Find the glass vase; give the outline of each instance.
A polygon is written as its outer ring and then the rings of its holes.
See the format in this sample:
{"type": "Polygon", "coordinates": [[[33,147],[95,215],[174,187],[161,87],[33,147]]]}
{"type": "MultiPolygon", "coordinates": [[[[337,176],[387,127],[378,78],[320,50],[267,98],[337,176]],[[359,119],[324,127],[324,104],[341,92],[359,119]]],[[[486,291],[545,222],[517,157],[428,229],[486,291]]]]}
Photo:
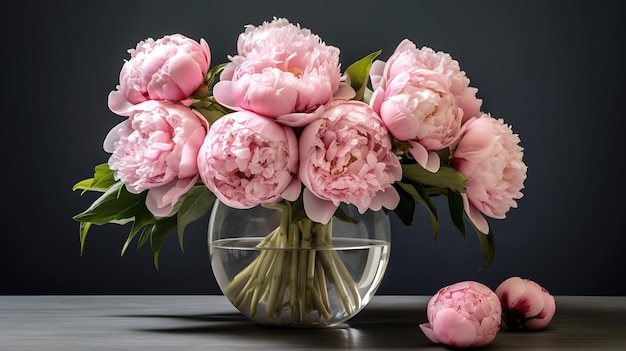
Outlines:
{"type": "Polygon", "coordinates": [[[391,229],[387,214],[382,211],[370,211],[360,214],[354,206],[342,204],[328,224],[316,223],[307,218],[300,206],[295,203],[284,201],[268,206],[262,205],[246,210],[231,208],[216,200],[210,217],[208,242],[212,269],[217,282],[223,293],[235,307],[250,319],[263,325],[301,327],[329,327],[345,322],[354,316],[366,306],[374,295],[384,275],[389,258],[391,229]]]}

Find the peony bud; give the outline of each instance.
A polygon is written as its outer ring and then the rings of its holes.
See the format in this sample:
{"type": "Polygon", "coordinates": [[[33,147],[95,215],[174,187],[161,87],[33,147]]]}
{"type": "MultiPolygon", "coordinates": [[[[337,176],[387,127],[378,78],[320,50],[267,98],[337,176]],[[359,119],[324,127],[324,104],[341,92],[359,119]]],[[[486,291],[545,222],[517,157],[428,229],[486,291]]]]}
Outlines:
{"type": "Polygon", "coordinates": [[[501,316],[502,311],[500,303],[495,293],[485,285],[474,281],[463,281],[445,287],[438,291],[430,300],[427,306],[427,314],[429,323],[420,324],[420,328],[431,341],[453,347],[480,347],[491,344],[500,328],[501,316]]]}
{"type": "Polygon", "coordinates": [[[555,298],[544,288],[535,282],[531,280],[518,277],[510,277],[501,283],[497,288],[495,292],[501,302],[503,326],[509,329],[516,329],[520,327],[527,329],[540,329],[545,327],[551,320],[556,310],[555,298]]]}

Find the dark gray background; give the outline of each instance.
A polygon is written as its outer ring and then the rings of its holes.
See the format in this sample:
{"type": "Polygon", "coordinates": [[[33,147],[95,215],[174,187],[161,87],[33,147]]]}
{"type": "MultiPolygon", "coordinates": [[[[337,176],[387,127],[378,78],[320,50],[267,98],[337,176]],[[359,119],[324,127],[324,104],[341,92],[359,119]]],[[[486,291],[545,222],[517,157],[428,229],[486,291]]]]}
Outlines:
{"type": "Polygon", "coordinates": [[[403,38],[450,53],[461,65],[484,101],[483,109],[508,122],[521,137],[529,170],[523,197],[505,220],[490,220],[496,235],[496,255],[492,266],[478,273],[483,261],[474,233],[469,234],[466,248],[441,206],[441,235],[435,243],[427,214],[419,207],[415,227],[406,230],[392,215],[393,237],[391,260],[379,294],[432,294],[440,287],[461,280],[478,280],[494,288],[505,278],[515,275],[534,279],[553,293],[565,295],[626,295],[623,273],[625,260],[623,163],[624,99],[624,62],[621,54],[625,31],[618,2],[498,1],[215,1],[177,1],[173,2],[135,1],[86,1],[76,5],[39,4],[9,5],[3,15],[3,92],[2,233],[0,241],[0,294],[211,294],[219,292],[211,274],[206,244],[206,221],[198,222],[187,228],[184,254],[179,250],[175,235],[168,236],[162,254],[160,272],[154,269],[149,248],[118,255],[129,228],[112,225],[91,229],[84,256],[79,256],[78,225],[71,217],[86,208],[96,197],[70,191],[74,182],[91,176],[93,166],[108,159],[100,145],[107,131],[121,120],[107,109],[106,96],[115,87],[126,50],[147,37],[157,37],[178,32],[195,39],[205,38],[211,46],[214,64],[225,62],[227,54],[235,54],[237,36],[246,24],[257,25],[278,15],[299,23],[342,50],[343,67],[379,48],[385,60],[403,38]]]}

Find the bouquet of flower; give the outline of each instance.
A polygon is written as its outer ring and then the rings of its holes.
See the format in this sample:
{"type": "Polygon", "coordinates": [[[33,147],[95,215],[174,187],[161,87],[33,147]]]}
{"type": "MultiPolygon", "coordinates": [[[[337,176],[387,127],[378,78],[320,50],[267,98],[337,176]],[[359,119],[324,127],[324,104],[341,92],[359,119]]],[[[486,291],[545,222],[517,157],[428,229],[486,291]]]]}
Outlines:
{"type": "MultiPolygon", "coordinates": [[[[448,54],[417,45],[405,38],[386,62],[378,59],[380,51],[373,52],[341,71],[338,48],[325,44],[317,35],[280,17],[257,26],[248,25],[237,39],[237,55],[229,56],[227,62],[212,66],[211,52],[204,38],[198,42],[179,34],[139,42],[121,68],[118,86],[108,96],[109,109],[124,119],[107,134],[103,149],[111,154],[107,162],[96,166],[94,176],[75,184],[74,190],[103,192],[88,209],[74,217],[80,224],[81,253],[90,225],[132,223],[122,254],[138,234],[138,247],[150,241],[156,266],[165,235],[177,231],[181,245],[186,225],[206,215],[216,199],[229,206],[242,209],[263,206],[279,209],[284,216],[279,229],[269,234],[265,245],[275,245],[281,234],[301,240],[318,235],[315,228],[326,225],[342,203],[355,205],[361,213],[370,210],[394,211],[405,225],[411,225],[417,203],[429,212],[436,237],[438,233],[438,213],[432,197],[447,196],[452,221],[465,238],[465,219],[476,231],[488,266],[494,254],[493,234],[484,216],[503,219],[509,209],[516,206],[527,174],[519,138],[504,121],[481,111],[482,101],[457,62],[448,54]]],[[[319,245],[329,245],[329,232],[319,245]]]]}

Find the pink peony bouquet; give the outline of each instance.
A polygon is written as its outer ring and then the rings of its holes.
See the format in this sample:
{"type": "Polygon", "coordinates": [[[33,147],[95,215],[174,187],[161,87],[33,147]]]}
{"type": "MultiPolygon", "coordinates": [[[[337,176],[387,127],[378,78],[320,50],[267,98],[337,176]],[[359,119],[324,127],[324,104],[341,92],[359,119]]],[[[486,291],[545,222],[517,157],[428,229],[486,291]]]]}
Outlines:
{"type": "Polygon", "coordinates": [[[122,66],[117,87],[108,95],[108,108],[122,120],[110,130],[104,141],[104,150],[111,154],[107,162],[96,166],[93,177],[76,183],[74,190],[102,192],[89,208],[74,217],[80,224],[81,252],[91,225],[132,223],[122,254],[137,235],[140,246],[150,241],[156,266],[164,236],[175,231],[182,238],[186,225],[206,215],[216,199],[229,206],[243,209],[280,203],[295,204],[311,222],[326,224],[342,203],[354,205],[362,213],[368,210],[394,211],[406,226],[412,225],[416,204],[422,205],[429,213],[437,236],[439,218],[432,197],[445,196],[448,200],[452,221],[464,236],[466,218],[478,235],[488,265],[494,254],[493,234],[485,217],[502,219],[520,197],[527,171],[519,138],[505,122],[481,110],[482,101],[463,70],[449,54],[403,40],[385,62],[380,59],[378,50],[342,69],[339,48],[328,45],[314,33],[281,17],[257,26],[248,25],[237,39],[237,53],[215,66],[208,43],[176,34],[139,42],[122,66]]]}

